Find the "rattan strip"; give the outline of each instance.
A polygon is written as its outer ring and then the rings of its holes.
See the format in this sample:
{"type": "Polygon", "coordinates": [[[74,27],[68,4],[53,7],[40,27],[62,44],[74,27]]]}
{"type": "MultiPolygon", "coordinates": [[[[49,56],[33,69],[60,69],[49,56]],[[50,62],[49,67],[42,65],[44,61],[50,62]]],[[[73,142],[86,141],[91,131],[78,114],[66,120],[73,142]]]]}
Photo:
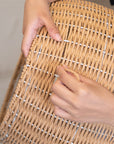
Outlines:
{"type": "Polygon", "coordinates": [[[96,124],[82,123],[72,122],[59,117],[54,114],[54,109],[52,104],[49,98],[51,94],[51,88],[54,81],[57,76],[55,72],[57,65],[61,64],[65,64],[70,66],[73,70],[87,77],[96,81],[100,84],[108,89],[109,91],[114,92],[114,25],[114,13],[110,10],[101,6],[83,1],[64,0],[52,4],[50,8],[54,21],[59,29],[63,40],[62,42],[57,42],[51,39],[44,27],[38,34],[32,45],[31,49],[16,89],[9,107],[7,111],[0,127],[1,134],[0,135],[0,139],[2,143],[9,143],[13,144],[18,143],[22,143],[55,144],[62,144],[64,143],[71,144],[75,143],[80,144],[102,144],[107,143],[113,144],[114,140],[114,131],[113,127],[107,125],[101,124],[96,124]]]}

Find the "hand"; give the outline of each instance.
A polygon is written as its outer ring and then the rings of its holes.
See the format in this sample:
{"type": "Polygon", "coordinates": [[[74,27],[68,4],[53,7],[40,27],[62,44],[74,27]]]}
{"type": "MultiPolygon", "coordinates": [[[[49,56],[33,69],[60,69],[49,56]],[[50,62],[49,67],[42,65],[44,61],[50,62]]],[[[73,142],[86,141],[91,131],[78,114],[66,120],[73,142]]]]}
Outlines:
{"type": "Polygon", "coordinates": [[[84,122],[88,122],[92,123],[95,122],[100,122],[109,124],[114,125],[114,98],[113,94],[103,87],[94,81],[77,74],[64,66],[58,66],[57,71],[58,76],[59,74],[59,79],[54,83],[52,88],[53,94],[52,92],[51,100],[55,107],[55,114],[66,119],[72,120],[73,121],[84,122]]]}
{"type": "Polygon", "coordinates": [[[24,14],[23,31],[23,36],[24,34],[22,45],[22,52],[23,52],[25,57],[27,57],[30,47],[34,38],[35,38],[38,28],[41,28],[42,26],[46,26],[47,29],[49,33],[52,38],[58,41],[61,41],[61,36],[60,38],[59,32],[54,23],[49,12],[49,7],[48,2],[52,2],[56,0],[26,0],[25,5],[24,14]]]}

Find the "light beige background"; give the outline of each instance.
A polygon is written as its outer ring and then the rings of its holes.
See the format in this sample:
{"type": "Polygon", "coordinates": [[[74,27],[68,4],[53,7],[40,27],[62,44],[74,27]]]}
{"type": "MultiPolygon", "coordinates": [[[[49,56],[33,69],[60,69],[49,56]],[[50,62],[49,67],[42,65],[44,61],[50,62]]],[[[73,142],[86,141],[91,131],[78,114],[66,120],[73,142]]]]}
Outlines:
{"type": "Polygon", "coordinates": [[[0,0],[0,107],[2,103],[7,89],[12,75],[19,57],[21,50],[20,51],[21,46],[22,34],[22,28],[23,14],[24,4],[24,0],[0,0]]]}
{"type": "MultiPolygon", "coordinates": [[[[5,96],[6,91],[8,87],[10,80],[14,70],[20,54],[21,50],[22,32],[23,13],[24,8],[24,4],[25,0],[0,0],[0,108],[5,96]]],[[[108,7],[114,9],[114,5],[112,8],[110,5],[109,0],[87,0],[89,1],[93,1],[108,7]]]]}

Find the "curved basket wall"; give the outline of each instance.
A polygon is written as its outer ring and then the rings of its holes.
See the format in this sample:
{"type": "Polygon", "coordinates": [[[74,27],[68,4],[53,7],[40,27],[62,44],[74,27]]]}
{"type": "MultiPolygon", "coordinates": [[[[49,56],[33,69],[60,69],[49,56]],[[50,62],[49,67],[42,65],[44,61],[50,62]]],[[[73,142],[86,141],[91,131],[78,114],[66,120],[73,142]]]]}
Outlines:
{"type": "Polygon", "coordinates": [[[37,144],[114,144],[114,128],[110,126],[102,124],[95,124],[72,122],[61,118],[55,115],[53,111],[53,106],[50,101],[49,98],[51,94],[51,88],[53,83],[56,76],[55,72],[57,65],[61,64],[65,64],[70,66],[73,70],[87,77],[96,81],[103,86],[107,88],[110,92],[114,93],[114,12],[104,7],[95,4],[77,0],[64,0],[51,4],[50,9],[54,22],[59,29],[62,37],[62,42],[57,42],[50,38],[46,29],[47,28],[42,28],[38,33],[37,37],[35,38],[25,64],[24,63],[24,59],[22,56],[19,62],[11,83],[3,106],[1,112],[0,119],[1,123],[0,128],[0,139],[1,143],[10,144],[30,144],[28,143],[37,144]],[[22,64],[24,65],[23,70],[15,88],[15,84],[20,74],[22,64]]]}

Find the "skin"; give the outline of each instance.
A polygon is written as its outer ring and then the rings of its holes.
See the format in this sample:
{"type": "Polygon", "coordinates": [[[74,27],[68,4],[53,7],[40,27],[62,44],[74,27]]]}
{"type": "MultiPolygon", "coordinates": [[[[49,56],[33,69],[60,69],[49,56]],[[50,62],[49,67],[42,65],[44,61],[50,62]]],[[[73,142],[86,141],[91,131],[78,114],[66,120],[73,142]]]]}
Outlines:
{"type": "Polygon", "coordinates": [[[91,80],[73,72],[68,68],[67,69],[69,70],[66,70],[66,66],[58,66],[57,69],[57,74],[59,75],[59,79],[54,83],[52,89],[53,93],[51,96],[51,100],[55,107],[55,114],[66,119],[73,120],[71,121],[85,122],[94,123],[92,122],[98,123],[102,122],[107,124],[114,125],[114,95],[105,88],[101,86],[97,83],[95,81],[91,80]]]}
{"type": "Polygon", "coordinates": [[[60,37],[59,32],[54,23],[51,17],[49,10],[49,4],[47,3],[52,2],[56,1],[54,0],[26,0],[25,3],[24,13],[23,28],[23,35],[22,48],[21,48],[23,53],[25,57],[27,57],[29,50],[33,40],[34,39],[39,28],[44,27],[42,26],[46,26],[47,29],[51,37],[57,41],[61,41],[61,35],[60,37]]]}
{"type": "MultiPolygon", "coordinates": [[[[88,122],[92,123],[95,122],[97,123],[102,122],[114,126],[114,95],[94,81],[93,81],[71,71],[71,69],[70,69],[65,66],[58,66],[57,69],[57,74],[59,75],[59,79],[53,84],[52,89],[53,93],[50,98],[55,107],[55,114],[66,119],[72,120],[73,121],[84,122],[88,122]]],[[[49,12],[49,7],[48,2],[52,2],[55,0],[26,0],[25,5],[24,13],[23,30],[22,52],[26,58],[33,40],[35,37],[38,29],[42,27],[42,26],[46,26],[47,29],[49,33],[52,38],[58,41],[61,41],[61,37],[59,34],[59,32],[54,23],[49,12]]]]}

